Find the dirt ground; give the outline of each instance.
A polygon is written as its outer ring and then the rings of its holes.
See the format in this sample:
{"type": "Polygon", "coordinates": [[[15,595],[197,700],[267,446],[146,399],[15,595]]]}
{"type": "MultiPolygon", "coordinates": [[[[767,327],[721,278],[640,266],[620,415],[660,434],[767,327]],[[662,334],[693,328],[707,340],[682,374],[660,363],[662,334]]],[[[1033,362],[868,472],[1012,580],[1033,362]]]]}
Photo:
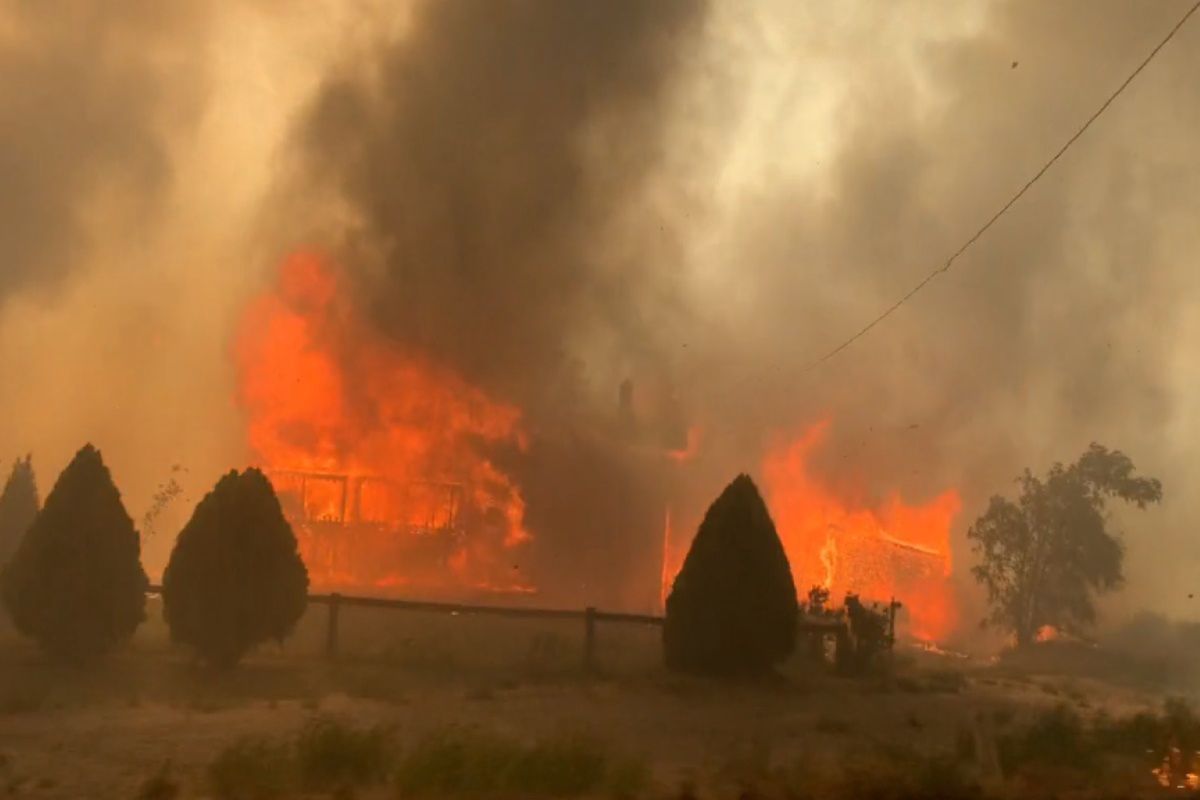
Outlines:
{"type": "Polygon", "coordinates": [[[393,726],[400,741],[411,741],[448,725],[472,725],[525,740],[583,732],[649,764],[655,795],[674,796],[684,784],[713,788],[715,795],[737,782],[739,772],[816,756],[835,759],[848,749],[902,745],[932,754],[952,751],[969,738],[982,775],[994,769],[994,722],[1062,703],[1119,714],[1159,707],[1163,696],[1155,689],[1086,678],[1044,674],[903,649],[891,677],[852,682],[800,661],[787,665],[779,679],[756,685],[727,685],[669,675],[658,666],[658,630],[612,626],[600,627],[597,674],[583,673],[578,626],[389,612],[356,612],[343,615],[341,656],[336,664],[323,658],[324,611],[317,608],[285,646],[264,648],[231,673],[213,674],[170,645],[157,608],[153,607],[131,645],[87,671],[49,665],[35,648],[6,630],[0,633],[0,796],[55,798],[133,798],[146,778],[168,762],[184,797],[206,797],[205,768],[222,748],[246,734],[287,736],[316,713],[393,726]]]}

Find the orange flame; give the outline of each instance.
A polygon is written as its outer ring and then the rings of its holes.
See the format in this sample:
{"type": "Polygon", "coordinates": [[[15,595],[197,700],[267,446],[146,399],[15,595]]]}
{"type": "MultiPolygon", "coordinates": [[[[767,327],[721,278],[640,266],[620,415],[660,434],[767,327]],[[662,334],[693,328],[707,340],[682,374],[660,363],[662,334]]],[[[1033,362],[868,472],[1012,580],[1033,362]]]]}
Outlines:
{"type": "Polygon", "coordinates": [[[253,299],[245,310],[235,345],[240,404],[246,413],[248,444],[254,457],[272,477],[297,536],[314,585],[329,588],[421,586],[529,590],[513,565],[512,552],[530,537],[524,527],[524,502],[516,485],[486,454],[494,447],[525,447],[519,409],[497,402],[452,371],[373,333],[359,321],[343,298],[337,272],[319,256],[301,251],[282,261],[276,286],[253,299]]]}
{"type": "Polygon", "coordinates": [[[1049,625],[1042,625],[1036,632],[1035,637],[1035,641],[1039,643],[1063,640],[1065,638],[1055,626],[1049,625]]]}
{"type": "Polygon", "coordinates": [[[825,586],[837,601],[845,592],[854,592],[872,601],[900,600],[906,608],[910,633],[919,638],[934,640],[947,636],[957,621],[949,579],[951,569],[950,530],[962,503],[956,490],[948,490],[923,505],[908,505],[894,492],[877,508],[864,507],[839,495],[811,474],[807,463],[828,437],[830,424],[825,422],[810,427],[800,436],[769,451],[762,466],[766,498],[791,564],[798,592],[805,593],[813,585],[825,586]]]}
{"type": "Polygon", "coordinates": [[[671,510],[669,506],[665,509],[661,559],[660,586],[660,592],[659,601],[661,610],[665,611],[667,597],[669,593],[673,574],[671,567],[673,556],[671,546],[672,529],[671,510]]]}

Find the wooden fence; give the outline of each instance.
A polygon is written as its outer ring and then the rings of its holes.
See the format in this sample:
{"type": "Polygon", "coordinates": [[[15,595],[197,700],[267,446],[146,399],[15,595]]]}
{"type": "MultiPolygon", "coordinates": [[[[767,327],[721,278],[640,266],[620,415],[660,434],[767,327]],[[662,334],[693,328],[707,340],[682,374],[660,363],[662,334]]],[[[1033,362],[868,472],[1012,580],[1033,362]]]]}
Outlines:
{"type": "MultiPolygon", "coordinates": [[[[665,620],[662,616],[604,611],[591,607],[580,610],[506,606],[493,606],[347,595],[336,593],[307,595],[308,604],[324,605],[328,608],[325,648],[325,656],[333,661],[338,658],[339,620],[341,607],[380,608],[454,615],[480,615],[513,618],[582,621],[584,626],[583,649],[583,666],[590,671],[595,665],[596,623],[616,623],[661,626],[665,620]]],[[[825,620],[804,620],[799,625],[799,632],[836,636],[840,647],[847,629],[841,620],[825,620]]],[[[162,586],[150,585],[147,594],[162,595],[162,586]]]]}

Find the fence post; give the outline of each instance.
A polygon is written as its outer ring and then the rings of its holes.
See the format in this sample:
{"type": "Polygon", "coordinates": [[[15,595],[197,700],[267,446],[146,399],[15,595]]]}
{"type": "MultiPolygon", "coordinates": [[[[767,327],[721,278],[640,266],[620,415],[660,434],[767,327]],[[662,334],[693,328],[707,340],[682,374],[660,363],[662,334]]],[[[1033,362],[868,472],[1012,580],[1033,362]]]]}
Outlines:
{"type": "Polygon", "coordinates": [[[889,649],[894,649],[896,634],[896,621],[897,611],[902,605],[893,597],[889,604],[888,627],[888,645],[889,649]]]}
{"type": "Polygon", "coordinates": [[[596,608],[588,606],[585,610],[584,616],[585,628],[584,651],[584,669],[590,672],[594,666],[595,635],[596,613],[596,608]]]}
{"type": "Polygon", "coordinates": [[[333,593],[329,596],[327,638],[326,643],[326,657],[331,660],[336,660],[338,655],[338,631],[341,595],[337,593],[333,593]]]}

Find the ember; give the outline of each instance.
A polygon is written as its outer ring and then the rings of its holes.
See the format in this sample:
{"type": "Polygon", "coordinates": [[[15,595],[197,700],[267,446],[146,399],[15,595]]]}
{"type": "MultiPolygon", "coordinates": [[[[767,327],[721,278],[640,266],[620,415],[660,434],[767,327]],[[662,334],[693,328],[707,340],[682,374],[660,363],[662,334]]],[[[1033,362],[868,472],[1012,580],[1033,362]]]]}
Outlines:
{"type": "Polygon", "coordinates": [[[524,502],[515,484],[487,455],[498,447],[524,447],[519,410],[493,400],[451,371],[368,331],[342,297],[336,271],[315,254],[297,253],[282,262],[277,285],[254,300],[245,311],[236,347],[240,403],[246,414],[250,452],[271,476],[295,530],[315,587],[363,589],[417,586],[424,593],[459,593],[476,590],[531,591],[531,587],[514,565],[513,553],[529,538],[524,526],[524,502]]]}

